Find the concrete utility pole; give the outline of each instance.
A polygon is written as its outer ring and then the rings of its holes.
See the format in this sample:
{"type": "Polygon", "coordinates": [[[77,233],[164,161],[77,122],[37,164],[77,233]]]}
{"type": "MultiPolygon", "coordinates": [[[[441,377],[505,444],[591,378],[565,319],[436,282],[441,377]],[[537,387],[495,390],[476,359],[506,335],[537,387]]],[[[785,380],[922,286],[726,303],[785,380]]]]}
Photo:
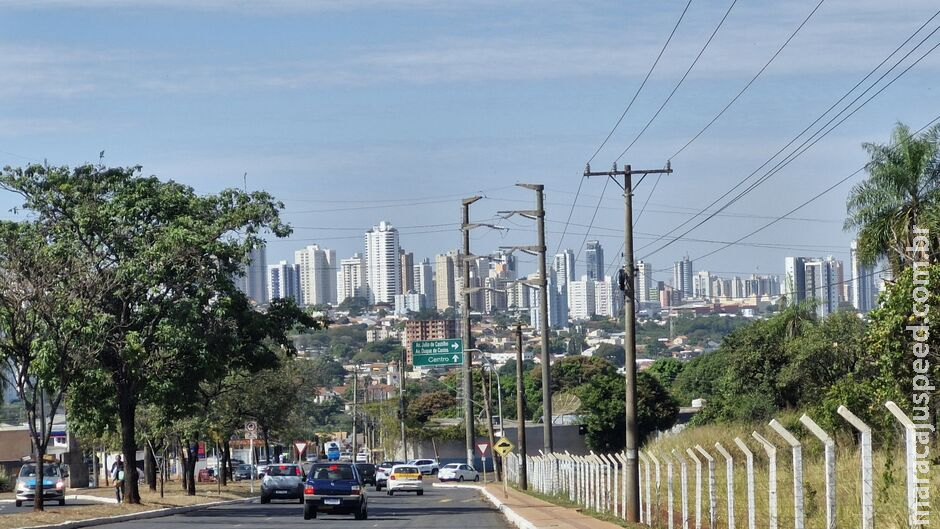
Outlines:
{"type": "Polygon", "coordinates": [[[521,323],[516,323],[516,329],[517,341],[516,364],[517,422],[517,427],[518,449],[521,462],[520,473],[520,487],[524,490],[528,489],[527,477],[526,448],[525,411],[526,405],[523,381],[523,345],[521,323]]]}
{"type": "Polygon", "coordinates": [[[637,404],[636,393],[636,351],[635,328],[636,323],[635,296],[635,267],[634,262],[632,205],[633,191],[632,174],[660,174],[673,172],[668,161],[666,168],[651,170],[633,170],[630,165],[625,165],[623,170],[618,171],[615,164],[609,172],[591,172],[589,163],[585,168],[584,177],[606,176],[619,185],[615,177],[620,175],[624,177],[623,189],[625,209],[624,257],[625,263],[619,278],[619,282],[625,297],[624,309],[625,319],[625,404],[626,436],[625,443],[626,461],[624,472],[626,495],[626,520],[639,524],[639,482],[637,404]]]}
{"type": "Polygon", "coordinates": [[[401,444],[403,453],[403,460],[407,461],[407,444],[405,426],[405,405],[404,401],[405,379],[406,351],[402,347],[399,372],[399,411],[401,444]]]}
{"type": "MultiPolygon", "coordinates": [[[[355,366],[353,385],[353,410],[352,433],[352,448],[353,462],[355,462],[358,453],[357,434],[357,422],[358,400],[358,386],[359,362],[355,366]]],[[[297,457],[301,457],[299,453],[297,457]]]]}
{"type": "Polygon", "coordinates": [[[473,468],[475,435],[474,422],[472,374],[472,353],[467,350],[473,348],[471,336],[470,305],[470,292],[469,288],[470,276],[469,266],[467,259],[470,255],[470,231],[474,226],[470,224],[469,215],[469,206],[483,197],[474,196],[462,200],[462,228],[463,255],[459,261],[462,268],[462,327],[464,356],[463,363],[463,389],[465,424],[465,437],[467,464],[473,468]]]}
{"type": "Polygon", "coordinates": [[[551,386],[551,378],[550,371],[551,355],[549,351],[548,296],[547,286],[545,230],[544,224],[545,216],[543,197],[544,185],[520,183],[516,185],[536,192],[536,210],[500,212],[506,214],[506,219],[513,214],[518,214],[526,218],[537,220],[538,236],[538,246],[501,247],[501,249],[520,250],[526,253],[538,256],[539,272],[539,280],[533,285],[530,281],[522,280],[517,282],[534,286],[540,290],[539,312],[541,333],[540,333],[542,353],[541,360],[543,419],[543,453],[553,453],[551,386]]]}

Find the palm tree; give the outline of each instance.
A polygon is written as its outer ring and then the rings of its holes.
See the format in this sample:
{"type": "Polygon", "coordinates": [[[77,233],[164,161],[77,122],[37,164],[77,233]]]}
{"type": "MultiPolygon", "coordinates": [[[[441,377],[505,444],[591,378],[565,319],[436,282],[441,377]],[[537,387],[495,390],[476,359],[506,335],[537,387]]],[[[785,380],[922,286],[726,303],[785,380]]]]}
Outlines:
{"type": "Polygon", "coordinates": [[[913,260],[927,260],[918,254],[916,258],[906,250],[912,243],[915,227],[929,228],[931,261],[936,261],[940,253],[940,123],[920,134],[912,133],[908,126],[898,122],[888,145],[866,143],[862,145],[871,157],[866,167],[869,177],[852,188],[847,201],[847,218],[843,229],[858,231],[858,255],[863,264],[872,265],[882,258],[886,258],[894,275],[911,266],[913,260]]]}

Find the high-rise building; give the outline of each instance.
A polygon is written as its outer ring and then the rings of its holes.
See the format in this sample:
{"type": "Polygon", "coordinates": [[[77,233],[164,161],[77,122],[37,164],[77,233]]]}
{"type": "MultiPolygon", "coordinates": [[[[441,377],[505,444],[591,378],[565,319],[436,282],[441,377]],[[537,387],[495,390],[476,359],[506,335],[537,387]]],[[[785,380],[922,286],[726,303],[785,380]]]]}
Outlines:
{"type": "Polygon", "coordinates": [[[684,299],[693,297],[693,279],[692,262],[687,255],[682,260],[674,262],[674,275],[673,284],[674,290],[684,299]]]}
{"type": "Polygon", "coordinates": [[[410,252],[400,249],[400,261],[401,276],[400,285],[401,293],[415,292],[414,261],[414,254],[410,252]]]}
{"type": "Polygon", "coordinates": [[[240,276],[236,279],[236,286],[250,299],[259,305],[265,304],[269,301],[267,287],[267,273],[266,250],[264,246],[260,246],[252,249],[249,255],[249,260],[244,270],[244,274],[240,276]]]}
{"type": "Polygon", "coordinates": [[[368,299],[366,287],[366,265],[364,257],[360,253],[355,253],[352,257],[340,260],[340,267],[337,273],[337,302],[341,303],[347,299],[352,298],[358,298],[364,300],[368,299]]]}
{"type": "Polygon", "coordinates": [[[414,291],[425,296],[425,305],[431,307],[435,307],[434,295],[435,297],[435,291],[433,277],[433,268],[428,258],[425,258],[422,262],[414,266],[414,291]]]}
{"type": "Polygon", "coordinates": [[[603,280],[605,272],[604,251],[598,240],[591,240],[586,243],[585,257],[586,261],[586,275],[588,279],[595,281],[599,281],[603,280]]]}
{"type": "MultiPolygon", "coordinates": [[[[549,269],[547,276],[548,323],[550,328],[556,328],[566,326],[567,322],[567,301],[566,296],[563,298],[556,279],[554,269],[549,269]]],[[[541,321],[539,313],[540,301],[539,289],[532,287],[529,291],[530,297],[529,301],[530,313],[530,320],[535,330],[541,332],[541,321]]],[[[536,273],[528,276],[531,281],[537,281],[540,275],[536,273]]]]}
{"type": "Polygon", "coordinates": [[[787,297],[789,304],[799,304],[806,300],[805,281],[805,262],[810,258],[804,257],[785,257],[785,271],[783,281],[781,288],[782,294],[787,297]]]}
{"type": "Polygon", "coordinates": [[[445,254],[440,254],[435,257],[434,270],[435,288],[436,292],[435,299],[435,306],[437,310],[442,311],[448,308],[457,308],[456,299],[458,264],[459,256],[458,252],[454,251],[445,254]]]}
{"type": "Polygon", "coordinates": [[[400,292],[401,270],[401,260],[399,254],[399,231],[386,221],[382,221],[366,232],[365,237],[366,282],[368,299],[370,303],[394,303],[394,296],[400,292]]]}
{"type": "Polygon", "coordinates": [[[402,345],[406,352],[407,358],[407,363],[412,363],[412,349],[411,344],[415,341],[449,339],[457,338],[457,325],[455,320],[450,319],[448,320],[410,320],[405,322],[405,331],[402,338],[402,345]]]}
{"type": "Polygon", "coordinates": [[[580,281],[573,281],[568,284],[569,318],[574,321],[591,319],[589,318],[596,313],[595,297],[596,293],[594,281],[584,276],[580,281]]]}
{"type": "Polygon", "coordinates": [[[648,303],[654,300],[651,293],[653,289],[654,285],[652,277],[653,269],[651,264],[641,260],[636,263],[637,268],[636,281],[636,299],[642,303],[648,303]]]}
{"type": "Polygon", "coordinates": [[[575,257],[572,249],[565,249],[564,251],[555,255],[552,264],[552,268],[555,272],[557,282],[561,287],[576,279],[575,272],[575,257]]]}
{"type": "Polygon", "coordinates": [[[712,275],[707,271],[700,271],[693,277],[693,297],[707,300],[713,298],[712,281],[712,275]]]}
{"type": "Polygon", "coordinates": [[[595,292],[595,314],[607,317],[614,317],[618,316],[622,303],[622,297],[620,293],[616,288],[610,276],[602,276],[603,280],[594,282],[595,292]]]}
{"type": "Polygon", "coordinates": [[[322,248],[315,244],[295,252],[295,262],[299,267],[299,279],[302,298],[305,305],[316,305],[335,304],[337,296],[337,286],[336,281],[337,261],[335,251],[322,248]]]}
{"type": "Polygon", "coordinates": [[[278,264],[268,265],[267,274],[267,289],[271,300],[292,298],[299,305],[303,305],[303,301],[299,283],[300,267],[296,264],[290,264],[286,261],[282,260],[278,264]]]}
{"type": "Polygon", "coordinates": [[[397,316],[405,316],[410,312],[420,312],[426,308],[426,300],[423,294],[419,294],[414,292],[410,292],[405,294],[396,294],[394,302],[394,314],[397,316]]]}
{"type": "Polygon", "coordinates": [[[804,262],[804,290],[806,299],[815,301],[816,314],[820,317],[824,317],[836,311],[838,307],[840,288],[841,283],[838,278],[842,269],[842,262],[829,257],[825,259],[809,259],[804,262]]]}
{"type": "Polygon", "coordinates": [[[872,266],[863,265],[858,256],[857,239],[850,244],[850,255],[852,270],[852,278],[850,283],[851,301],[856,310],[863,314],[867,313],[874,308],[876,299],[875,292],[875,271],[872,266]]]}

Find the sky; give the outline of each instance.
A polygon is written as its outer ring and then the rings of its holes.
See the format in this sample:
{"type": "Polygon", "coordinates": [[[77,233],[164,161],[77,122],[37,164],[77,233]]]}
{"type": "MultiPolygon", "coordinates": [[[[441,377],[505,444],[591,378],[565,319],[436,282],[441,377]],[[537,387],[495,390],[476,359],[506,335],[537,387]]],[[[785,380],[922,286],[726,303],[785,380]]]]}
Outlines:
{"type": "MultiPolygon", "coordinates": [[[[614,273],[623,239],[623,192],[609,178],[583,178],[584,168],[636,94],[634,103],[590,164],[593,170],[607,170],[616,159],[637,169],[672,167],[673,173],[640,181],[634,194],[637,257],[653,264],[658,280],[671,279],[671,263],[688,254],[696,268],[724,275],[782,272],[785,255],[847,257],[852,234],[843,230],[847,192],[865,177],[864,171],[764,230],[725,248],[865,166],[864,142],[886,143],[898,120],[917,130],[940,116],[940,51],[928,52],[940,42],[939,16],[803,136],[797,136],[938,12],[935,0],[762,0],[554,1],[517,0],[0,0],[0,165],[20,166],[41,162],[72,166],[101,160],[108,165],[143,165],[143,172],[190,185],[202,194],[236,186],[268,191],[284,203],[283,217],[295,228],[291,238],[268,241],[268,263],[293,258],[293,251],[311,243],[335,249],[340,259],[363,250],[363,232],[384,219],[399,228],[401,245],[419,260],[460,247],[460,198],[483,195],[471,208],[471,221],[497,224],[509,230],[473,229],[470,250],[479,255],[503,246],[536,244],[535,223],[519,217],[501,220],[498,211],[534,208],[535,194],[514,184],[544,183],[548,252],[571,247],[577,256],[576,274],[584,274],[584,241],[599,239],[614,273]],[[832,130],[719,214],[686,233],[734,195],[723,196],[741,182],[738,192],[765,174],[864,91],[900,60],[900,64],[830,124],[832,130]],[[739,99],[688,147],[680,151],[758,72],[819,3],[818,9],[739,99]],[[659,114],[651,120],[727,13],[717,33],[659,114]],[[642,89],[638,90],[674,27],[676,31],[642,89]]],[[[16,196],[0,192],[0,217],[15,218],[16,196]]],[[[534,257],[520,256],[522,271],[535,270],[534,257]]]]}

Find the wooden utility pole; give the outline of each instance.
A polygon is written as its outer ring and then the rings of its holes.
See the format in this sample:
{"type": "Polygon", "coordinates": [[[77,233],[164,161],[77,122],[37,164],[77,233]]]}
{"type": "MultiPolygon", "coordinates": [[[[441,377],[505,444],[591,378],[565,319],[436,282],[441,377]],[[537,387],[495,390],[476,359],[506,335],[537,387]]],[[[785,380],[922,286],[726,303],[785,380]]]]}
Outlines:
{"type": "Polygon", "coordinates": [[[526,424],[525,413],[526,403],[524,387],[523,366],[523,345],[521,323],[516,323],[517,344],[516,359],[516,381],[517,403],[517,429],[518,449],[521,462],[520,471],[520,479],[519,483],[522,490],[527,490],[528,486],[527,480],[526,443],[526,424]]]}
{"type": "Polygon", "coordinates": [[[624,267],[620,273],[619,282],[624,293],[625,335],[625,362],[624,366],[625,378],[625,416],[626,422],[625,448],[626,462],[624,472],[626,495],[626,520],[639,524],[639,475],[638,452],[639,436],[637,420],[636,377],[636,348],[635,329],[636,324],[635,267],[634,263],[632,203],[633,193],[632,174],[660,174],[673,172],[668,162],[666,168],[650,170],[633,170],[630,165],[625,165],[623,170],[617,171],[616,163],[610,171],[602,172],[591,172],[589,163],[585,168],[584,177],[605,176],[620,185],[615,176],[623,176],[624,216],[624,267]]]}

